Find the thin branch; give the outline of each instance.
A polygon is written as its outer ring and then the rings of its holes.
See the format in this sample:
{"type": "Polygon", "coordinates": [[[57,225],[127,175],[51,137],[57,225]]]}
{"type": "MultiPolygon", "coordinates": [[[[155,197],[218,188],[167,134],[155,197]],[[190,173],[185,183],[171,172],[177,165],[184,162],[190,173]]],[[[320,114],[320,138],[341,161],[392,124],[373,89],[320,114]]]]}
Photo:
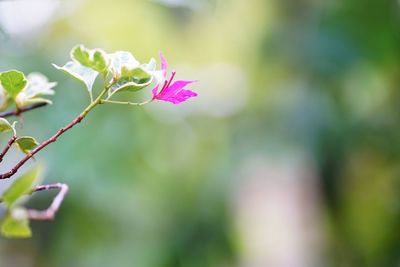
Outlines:
{"type": "Polygon", "coordinates": [[[11,116],[18,116],[22,113],[32,110],[48,105],[48,103],[42,102],[44,103],[40,103],[34,104],[30,106],[23,108],[10,111],[8,111],[0,113],[0,118],[3,118],[11,116]]]}
{"type": "Polygon", "coordinates": [[[100,103],[101,104],[105,103],[114,104],[128,105],[141,106],[149,103],[153,101],[153,99],[149,99],[149,100],[142,102],[135,102],[123,101],[107,100],[101,100],[100,103]]]}
{"type": "Polygon", "coordinates": [[[6,146],[0,154],[0,161],[1,163],[4,157],[11,147],[15,142],[17,138],[18,137],[14,134],[12,138],[8,141],[6,146]]]}
{"type": "Polygon", "coordinates": [[[28,216],[29,219],[36,220],[53,220],[62,203],[67,193],[69,188],[66,184],[58,183],[54,184],[40,185],[35,187],[32,191],[32,193],[35,192],[47,190],[57,189],[61,190],[59,192],[53,200],[49,207],[45,210],[41,210],[29,209],[27,210],[28,216]]]}
{"type": "Polygon", "coordinates": [[[54,135],[42,143],[29,153],[21,160],[9,171],[0,175],[0,179],[5,179],[9,178],[17,172],[19,168],[23,166],[27,161],[44,148],[51,143],[55,142],[59,136],[83,120],[84,116],[81,114],[72,121],[66,126],[57,131],[54,135]]]}

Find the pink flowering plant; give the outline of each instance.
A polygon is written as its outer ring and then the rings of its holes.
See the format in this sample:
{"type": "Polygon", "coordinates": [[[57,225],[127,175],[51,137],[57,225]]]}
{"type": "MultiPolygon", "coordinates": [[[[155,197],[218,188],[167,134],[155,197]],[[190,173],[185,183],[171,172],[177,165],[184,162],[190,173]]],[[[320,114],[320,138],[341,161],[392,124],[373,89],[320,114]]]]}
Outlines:
{"type": "Polygon", "coordinates": [[[52,64],[56,69],[60,70],[82,82],[88,93],[90,101],[88,105],[77,117],[46,140],[39,142],[32,136],[19,136],[17,132],[17,121],[11,122],[5,118],[14,117],[20,117],[24,113],[53,103],[46,96],[53,95],[56,84],[40,73],[32,73],[25,76],[22,72],[15,70],[0,72],[0,125],[0,133],[10,136],[5,146],[0,152],[0,163],[13,146],[20,150],[24,156],[10,169],[0,174],[0,180],[16,178],[6,190],[0,195],[0,202],[6,208],[0,226],[0,231],[3,236],[17,238],[26,238],[32,235],[29,225],[30,220],[53,220],[68,190],[68,185],[61,183],[42,185],[36,185],[41,173],[41,166],[35,166],[21,175],[19,170],[40,151],[57,140],[60,136],[79,123],[97,106],[103,104],[132,105],[141,106],[156,101],[164,101],[176,104],[181,103],[198,94],[185,88],[195,81],[187,80],[179,80],[173,81],[176,72],[172,71],[170,77],[167,76],[167,63],[165,57],[160,52],[160,69],[157,69],[156,60],[152,58],[148,63],[140,63],[130,52],[122,51],[107,53],[100,49],[89,49],[80,44],[70,51],[71,60],[62,66],[52,64]],[[28,209],[23,206],[27,196],[41,190],[60,190],[46,210],[28,209]],[[134,93],[147,89],[151,90],[151,95],[148,100],[141,102],[123,101],[115,99],[121,91],[134,93]],[[95,81],[100,75],[103,81],[102,90],[97,94],[92,93],[95,81]]]}
{"type": "Polygon", "coordinates": [[[176,73],[174,69],[169,79],[167,79],[167,63],[164,55],[160,52],[161,70],[162,77],[157,85],[152,91],[153,96],[152,100],[160,100],[173,103],[174,104],[178,104],[185,101],[190,98],[197,96],[197,93],[190,90],[186,90],[183,88],[196,81],[184,80],[179,80],[172,83],[176,73]],[[161,90],[159,90],[160,85],[158,84],[162,84],[161,90]]]}

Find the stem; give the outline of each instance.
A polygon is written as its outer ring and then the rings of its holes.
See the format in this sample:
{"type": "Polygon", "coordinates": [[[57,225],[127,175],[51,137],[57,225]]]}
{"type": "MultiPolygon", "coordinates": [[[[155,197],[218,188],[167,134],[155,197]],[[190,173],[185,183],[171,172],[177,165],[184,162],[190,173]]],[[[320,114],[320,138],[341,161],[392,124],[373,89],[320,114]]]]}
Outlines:
{"type": "Polygon", "coordinates": [[[32,191],[32,193],[35,192],[46,190],[56,189],[60,189],[59,193],[55,197],[50,205],[47,209],[42,211],[33,209],[29,209],[27,210],[29,219],[38,220],[50,220],[54,219],[55,215],[59,209],[62,202],[63,202],[64,198],[67,193],[69,188],[66,184],[58,183],[55,184],[41,185],[35,187],[32,191]]]}
{"type": "Polygon", "coordinates": [[[9,171],[2,174],[0,174],[0,179],[5,179],[9,178],[15,174],[18,170],[20,168],[31,158],[37,153],[50,144],[56,141],[59,136],[73,127],[77,124],[81,122],[94,107],[101,102],[103,96],[105,95],[109,88],[107,85],[94,101],[90,103],[90,105],[85,108],[77,117],[68,124],[62,128],[57,131],[53,136],[43,142],[38,146],[34,149],[22,159],[9,171]]]}
{"type": "Polygon", "coordinates": [[[6,146],[0,154],[0,161],[1,163],[3,159],[6,154],[9,150],[16,140],[17,138],[18,137],[14,134],[12,138],[8,141],[6,146]]]}
{"type": "Polygon", "coordinates": [[[137,102],[139,103],[133,102],[118,101],[110,100],[101,100],[100,103],[101,104],[105,103],[116,104],[128,105],[141,106],[149,103],[153,101],[153,99],[149,99],[149,100],[142,102],[137,102]]]}
{"type": "Polygon", "coordinates": [[[37,103],[39,104],[34,104],[30,106],[24,108],[18,109],[12,111],[8,111],[0,113],[0,118],[3,118],[11,116],[18,116],[22,113],[39,108],[47,105],[49,103],[37,103]]]}

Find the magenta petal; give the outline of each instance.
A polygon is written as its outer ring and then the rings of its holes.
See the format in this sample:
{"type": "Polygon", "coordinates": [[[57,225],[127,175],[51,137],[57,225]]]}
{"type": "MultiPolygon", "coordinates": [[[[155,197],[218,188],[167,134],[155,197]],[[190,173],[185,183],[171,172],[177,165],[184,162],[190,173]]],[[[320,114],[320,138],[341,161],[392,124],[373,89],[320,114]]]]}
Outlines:
{"type": "Polygon", "coordinates": [[[181,90],[176,94],[172,96],[161,99],[161,100],[173,103],[174,104],[178,104],[185,101],[190,98],[193,97],[197,96],[197,93],[194,92],[190,90],[181,90]]]}
{"type": "Polygon", "coordinates": [[[194,92],[190,90],[180,90],[173,98],[173,102],[171,103],[178,104],[185,101],[190,98],[193,97],[197,96],[197,93],[194,92]]]}
{"type": "Polygon", "coordinates": [[[167,62],[163,54],[162,53],[161,51],[160,53],[161,69],[163,72],[164,77],[166,77],[167,71],[167,62]]]}
{"type": "Polygon", "coordinates": [[[153,100],[156,96],[158,91],[159,85],[156,86],[156,87],[152,89],[153,100]]]}
{"type": "Polygon", "coordinates": [[[180,80],[176,81],[171,85],[167,88],[164,89],[159,95],[160,98],[167,98],[174,95],[179,91],[189,84],[196,82],[197,81],[183,80],[180,80]]]}

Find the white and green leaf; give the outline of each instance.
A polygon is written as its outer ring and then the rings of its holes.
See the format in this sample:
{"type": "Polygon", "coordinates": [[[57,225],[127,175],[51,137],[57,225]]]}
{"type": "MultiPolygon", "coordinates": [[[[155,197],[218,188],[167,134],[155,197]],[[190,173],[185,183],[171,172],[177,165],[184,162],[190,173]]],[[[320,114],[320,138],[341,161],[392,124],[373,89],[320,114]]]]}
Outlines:
{"type": "Polygon", "coordinates": [[[156,66],[157,64],[155,59],[153,58],[152,57],[148,63],[146,63],[142,64],[142,68],[149,72],[155,71],[156,70],[156,66]]]}
{"type": "Polygon", "coordinates": [[[155,87],[158,84],[163,84],[165,81],[164,73],[163,70],[156,69],[157,64],[155,59],[153,58],[151,58],[149,62],[150,63],[145,63],[141,65],[143,69],[151,75],[152,75],[152,84],[153,82],[155,87]]]}
{"type": "Polygon", "coordinates": [[[165,79],[164,75],[164,71],[159,69],[156,69],[156,62],[154,58],[152,58],[149,63],[145,64],[143,64],[143,68],[153,76],[153,80],[158,84],[160,84],[164,83],[165,79]]]}
{"type": "Polygon", "coordinates": [[[77,62],[84,66],[92,69],[96,71],[105,75],[107,73],[107,69],[109,64],[107,54],[103,50],[99,49],[88,49],[86,48],[82,45],[76,45],[71,51],[71,58],[77,62]]]}
{"type": "Polygon", "coordinates": [[[28,82],[26,87],[16,96],[16,103],[18,107],[23,107],[31,104],[38,103],[47,103],[51,104],[52,102],[47,99],[38,97],[44,95],[53,95],[54,91],[53,88],[58,84],[55,82],[49,82],[46,76],[40,73],[30,73],[27,77],[28,82]]]}
{"type": "Polygon", "coordinates": [[[65,64],[65,65],[61,67],[57,65],[53,64],[54,67],[65,72],[78,80],[84,83],[88,91],[91,98],[92,100],[92,88],[96,78],[98,74],[98,72],[88,67],[86,67],[74,61],[70,61],[65,64]]]}
{"type": "Polygon", "coordinates": [[[131,53],[126,51],[118,51],[108,55],[110,59],[110,64],[109,69],[113,76],[115,80],[117,80],[121,78],[123,69],[130,70],[134,69],[140,66],[139,60],[138,62],[131,53]]]}
{"type": "Polygon", "coordinates": [[[129,69],[123,68],[121,72],[121,76],[110,88],[108,92],[108,99],[114,94],[120,92],[127,91],[134,92],[139,90],[151,84],[153,76],[151,74],[141,67],[133,69],[129,69]]]}

